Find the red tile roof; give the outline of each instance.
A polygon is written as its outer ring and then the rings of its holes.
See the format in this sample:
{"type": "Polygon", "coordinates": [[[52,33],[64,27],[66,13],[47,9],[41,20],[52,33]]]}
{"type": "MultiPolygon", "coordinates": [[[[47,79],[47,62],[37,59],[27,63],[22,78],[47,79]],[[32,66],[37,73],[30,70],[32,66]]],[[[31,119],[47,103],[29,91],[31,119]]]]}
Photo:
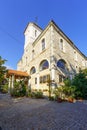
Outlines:
{"type": "Polygon", "coordinates": [[[7,73],[7,75],[11,75],[22,76],[28,77],[29,76],[28,73],[22,71],[12,70],[9,69],[7,73]]]}

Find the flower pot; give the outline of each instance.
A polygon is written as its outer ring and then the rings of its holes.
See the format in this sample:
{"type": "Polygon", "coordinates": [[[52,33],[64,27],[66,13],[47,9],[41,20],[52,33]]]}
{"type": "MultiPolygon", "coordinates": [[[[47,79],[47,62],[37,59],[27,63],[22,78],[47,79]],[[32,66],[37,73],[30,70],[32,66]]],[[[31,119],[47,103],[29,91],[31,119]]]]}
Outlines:
{"type": "Polygon", "coordinates": [[[68,102],[73,103],[74,99],[72,98],[68,98],[68,102]]]}
{"type": "Polygon", "coordinates": [[[60,99],[59,97],[57,100],[58,103],[61,103],[62,101],[61,97],[60,99]]]}

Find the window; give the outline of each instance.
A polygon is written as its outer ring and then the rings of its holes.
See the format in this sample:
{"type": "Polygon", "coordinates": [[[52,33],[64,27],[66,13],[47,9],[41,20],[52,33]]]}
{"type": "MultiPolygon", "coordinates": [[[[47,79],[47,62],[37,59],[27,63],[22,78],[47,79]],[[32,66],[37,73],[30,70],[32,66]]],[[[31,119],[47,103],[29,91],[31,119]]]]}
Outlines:
{"type": "Polygon", "coordinates": [[[40,77],[40,83],[43,83],[43,79],[44,78],[40,77]]]}
{"type": "Polygon", "coordinates": [[[51,80],[50,79],[50,75],[47,75],[47,81],[51,80]]]}
{"type": "Polygon", "coordinates": [[[57,63],[57,67],[61,68],[62,69],[66,69],[66,62],[62,59],[60,59],[57,63]]]}
{"type": "Polygon", "coordinates": [[[45,39],[43,39],[42,42],[42,50],[46,49],[45,48],[45,39]]]}
{"type": "Polygon", "coordinates": [[[32,50],[32,60],[34,58],[34,54],[35,54],[34,50],[32,50]]]}
{"type": "Polygon", "coordinates": [[[46,82],[47,77],[45,76],[43,76],[43,83],[47,83],[46,82]]]}
{"type": "Polygon", "coordinates": [[[60,42],[63,43],[63,39],[60,39],[60,42]]]}
{"type": "Polygon", "coordinates": [[[76,62],[77,60],[77,53],[78,52],[74,51],[74,58],[76,62]]]}
{"type": "Polygon", "coordinates": [[[65,78],[63,75],[59,75],[59,83],[63,82],[65,78]]]}
{"type": "Polygon", "coordinates": [[[63,47],[63,39],[60,39],[60,50],[64,51],[63,50],[64,48],[63,47]]]}
{"type": "Polygon", "coordinates": [[[37,84],[37,78],[35,78],[35,84],[37,84]]]}
{"type": "Polygon", "coordinates": [[[32,67],[30,71],[30,74],[34,74],[36,71],[35,67],[32,67]]]}
{"type": "Polygon", "coordinates": [[[78,68],[77,65],[76,68],[78,68]]]}
{"type": "Polygon", "coordinates": [[[49,68],[49,64],[47,60],[43,60],[40,64],[40,71],[44,70],[49,68]]]}
{"type": "Polygon", "coordinates": [[[37,35],[37,30],[35,30],[35,38],[37,35]]]}
{"type": "Polygon", "coordinates": [[[40,79],[40,83],[45,83],[49,81],[50,77],[50,75],[43,75],[45,76],[41,76],[40,79]]]}
{"type": "Polygon", "coordinates": [[[59,82],[62,82],[62,75],[59,75],[59,82]]]}

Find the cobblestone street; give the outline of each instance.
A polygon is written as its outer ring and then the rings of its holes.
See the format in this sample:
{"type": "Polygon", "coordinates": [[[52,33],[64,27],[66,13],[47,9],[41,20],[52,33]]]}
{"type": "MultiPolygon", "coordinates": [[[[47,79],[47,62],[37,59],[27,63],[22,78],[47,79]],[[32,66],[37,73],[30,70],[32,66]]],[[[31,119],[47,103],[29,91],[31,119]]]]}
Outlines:
{"type": "Polygon", "coordinates": [[[62,103],[58,103],[54,101],[49,101],[46,99],[32,99],[24,97],[25,98],[17,98],[19,99],[12,98],[8,95],[6,95],[0,94],[0,130],[87,130],[87,105],[86,101],[73,103],[64,102],[62,103]]]}

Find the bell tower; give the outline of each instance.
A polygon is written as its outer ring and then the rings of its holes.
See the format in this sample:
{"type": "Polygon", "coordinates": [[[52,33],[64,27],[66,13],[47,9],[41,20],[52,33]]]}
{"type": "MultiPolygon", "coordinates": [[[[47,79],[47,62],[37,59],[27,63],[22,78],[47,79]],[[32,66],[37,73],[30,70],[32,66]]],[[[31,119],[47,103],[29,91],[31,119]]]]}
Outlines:
{"type": "Polygon", "coordinates": [[[32,44],[40,34],[42,31],[42,29],[36,24],[31,22],[30,24],[29,22],[24,32],[25,38],[24,50],[26,48],[28,44],[32,44]]]}

